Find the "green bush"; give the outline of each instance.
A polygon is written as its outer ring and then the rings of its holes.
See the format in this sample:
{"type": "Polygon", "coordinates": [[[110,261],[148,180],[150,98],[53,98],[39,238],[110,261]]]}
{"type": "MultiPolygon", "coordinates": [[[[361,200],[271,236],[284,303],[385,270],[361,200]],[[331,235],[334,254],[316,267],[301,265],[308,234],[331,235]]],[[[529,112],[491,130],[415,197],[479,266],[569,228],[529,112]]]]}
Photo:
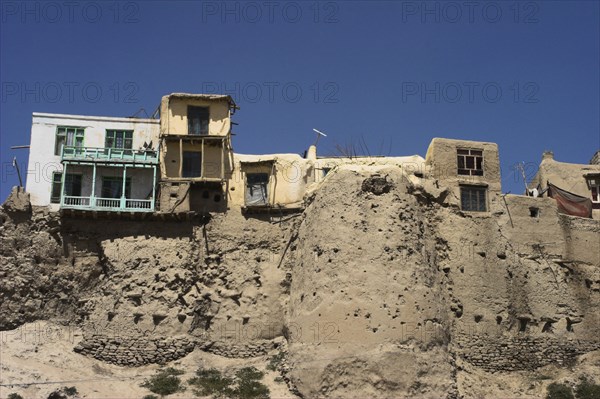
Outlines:
{"type": "Polygon", "coordinates": [[[186,389],[182,384],[181,379],[177,376],[183,374],[183,371],[177,370],[173,368],[168,368],[163,370],[159,370],[155,376],[145,380],[141,386],[148,389],[152,392],[162,396],[169,395],[186,389]]]}
{"type": "Polygon", "coordinates": [[[575,390],[575,397],[578,399],[596,399],[600,398],[600,385],[594,384],[586,379],[587,378],[582,378],[575,390]]]}
{"type": "Polygon", "coordinates": [[[213,368],[209,369],[203,369],[201,368],[196,371],[196,376],[188,381],[189,384],[195,387],[194,394],[198,396],[205,396],[212,395],[215,397],[221,397],[241,399],[268,399],[270,392],[267,386],[259,382],[265,374],[254,367],[245,367],[238,370],[235,374],[235,378],[231,378],[224,376],[220,371],[213,368]]]}
{"type": "Polygon", "coordinates": [[[16,393],[12,393],[8,395],[7,399],[22,399],[24,398],[20,395],[16,393]]]}
{"type": "Polygon", "coordinates": [[[574,399],[574,396],[570,387],[564,384],[554,382],[550,384],[547,388],[547,394],[546,399],[574,399]]]}
{"type": "Polygon", "coordinates": [[[72,386],[73,387],[64,387],[63,390],[64,393],[70,396],[73,396],[78,394],[78,389],[77,391],[76,387],[72,386]]]}
{"type": "Polygon", "coordinates": [[[233,397],[242,399],[251,398],[269,398],[270,391],[267,386],[259,382],[265,374],[254,367],[244,367],[236,372],[237,385],[233,392],[233,397]]]}
{"type": "Polygon", "coordinates": [[[254,367],[244,367],[236,372],[236,377],[241,380],[261,380],[263,377],[264,375],[265,374],[254,367]]]}
{"type": "Polygon", "coordinates": [[[196,376],[187,382],[195,387],[194,394],[198,396],[204,396],[213,395],[218,397],[223,396],[230,396],[232,392],[230,386],[234,381],[230,378],[224,377],[219,370],[212,368],[207,370],[201,368],[196,371],[196,376]]]}

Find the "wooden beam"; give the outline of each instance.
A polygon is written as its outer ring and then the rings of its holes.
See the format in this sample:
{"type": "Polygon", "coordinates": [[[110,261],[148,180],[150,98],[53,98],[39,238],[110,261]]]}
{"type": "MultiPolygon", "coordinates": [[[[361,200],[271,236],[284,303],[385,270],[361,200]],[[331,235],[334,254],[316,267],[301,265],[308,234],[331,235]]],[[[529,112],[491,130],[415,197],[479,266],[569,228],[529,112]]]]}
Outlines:
{"type": "Polygon", "coordinates": [[[224,178],[224,161],[225,141],[222,141],[221,144],[221,152],[220,156],[221,170],[221,174],[220,174],[222,181],[224,178]]]}
{"type": "Polygon", "coordinates": [[[183,142],[181,138],[179,140],[179,162],[180,160],[179,167],[179,173],[178,177],[182,177],[183,158],[183,146],[182,144],[183,142]]]}
{"type": "Polygon", "coordinates": [[[205,168],[204,170],[205,161],[204,144],[204,139],[201,139],[201,173],[200,177],[204,177],[205,168]]]}

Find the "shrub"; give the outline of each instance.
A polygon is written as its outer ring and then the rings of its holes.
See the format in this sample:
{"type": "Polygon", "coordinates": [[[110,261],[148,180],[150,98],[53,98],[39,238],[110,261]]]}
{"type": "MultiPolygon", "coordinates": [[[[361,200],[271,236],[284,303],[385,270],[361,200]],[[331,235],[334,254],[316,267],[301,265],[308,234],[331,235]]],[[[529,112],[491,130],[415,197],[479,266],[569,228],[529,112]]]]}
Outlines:
{"type": "Polygon", "coordinates": [[[64,393],[70,396],[73,396],[78,394],[78,389],[77,391],[76,387],[72,386],[73,387],[64,387],[63,390],[64,393]]]}
{"type": "Polygon", "coordinates": [[[236,372],[237,384],[236,388],[233,391],[233,396],[240,399],[253,398],[269,398],[270,391],[267,386],[259,382],[265,374],[254,367],[244,367],[236,372]]]}
{"type": "Polygon", "coordinates": [[[254,367],[244,367],[236,372],[236,377],[241,380],[259,380],[263,378],[264,375],[265,374],[254,367]]]}
{"type": "Polygon", "coordinates": [[[154,395],[147,395],[142,398],[143,399],[159,399],[158,396],[154,395]]]}
{"type": "Polygon", "coordinates": [[[177,370],[173,368],[168,368],[163,370],[159,370],[156,375],[145,380],[141,386],[148,389],[152,392],[162,396],[169,395],[186,389],[182,384],[181,379],[177,376],[183,374],[183,371],[177,370]]]}
{"type": "Polygon", "coordinates": [[[594,384],[589,381],[585,378],[582,378],[575,390],[575,397],[578,399],[595,399],[600,398],[600,385],[594,384]]]}
{"type": "Polygon", "coordinates": [[[20,395],[16,393],[12,393],[8,395],[7,399],[22,399],[24,398],[20,395]]]}
{"type": "Polygon", "coordinates": [[[272,371],[276,371],[283,360],[284,360],[285,356],[284,352],[280,352],[275,355],[271,357],[269,362],[266,368],[272,371]]]}
{"type": "Polygon", "coordinates": [[[232,393],[230,386],[234,381],[230,378],[224,377],[219,370],[212,368],[207,370],[201,368],[196,371],[196,376],[188,381],[189,384],[198,388],[194,390],[194,395],[201,396],[213,395],[218,397],[221,396],[230,396],[232,393]]]}
{"type": "Polygon", "coordinates": [[[574,399],[573,393],[571,388],[567,385],[554,382],[550,384],[547,388],[547,394],[546,399],[574,399]]]}
{"type": "Polygon", "coordinates": [[[270,391],[267,386],[259,382],[265,374],[254,367],[245,367],[238,370],[235,374],[235,379],[223,376],[221,372],[213,368],[209,369],[203,369],[201,368],[196,371],[196,376],[187,382],[195,387],[194,394],[198,396],[205,396],[212,395],[216,397],[223,397],[241,399],[264,399],[269,398],[270,391]]]}

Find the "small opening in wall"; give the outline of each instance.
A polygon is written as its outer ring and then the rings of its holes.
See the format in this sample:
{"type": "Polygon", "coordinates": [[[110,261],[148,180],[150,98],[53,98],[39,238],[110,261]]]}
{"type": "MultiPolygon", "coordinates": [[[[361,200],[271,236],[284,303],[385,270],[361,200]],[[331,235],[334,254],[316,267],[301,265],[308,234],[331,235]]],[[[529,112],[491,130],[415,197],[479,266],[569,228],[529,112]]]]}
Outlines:
{"type": "Polygon", "coordinates": [[[415,175],[415,176],[419,178],[423,178],[423,173],[417,172],[413,174],[415,175]]]}
{"type": "Polygon", "coordinates": [[[527,328],[527,325],[529,320],[524,318],[520,319],[519,320],[519,331],[522,332],[526,332],[527,328]]]}
{"type": "Polygon", "coordinates": [[[479,323],[483,318],[483,316],[481,315],[475,315],[474,317],[474,321],[477,323],[479,323]]]}
{"type": "Polygon", "coordinates": [[[171,193],[170,196],[170,198],[177,198],[178,196],[178,194],[176,193],[171,193]]]}
{"type": "Polygon", "coordinates": [[[503,319],[501,316],[496,316],[496,321],[497,325],[500,325],[503,319]]]}
{"type": "Polygon", "coordinates": [[[552,327],[553,322],[549,321],[547,321],[544,325],[542,329],[542,332],[549,333],[553,332],[553,325],[552,327]]]}
{"type": "Polygon", "coordinates": [[[529,209],[530,213],[530,217],[537,218],[539,217],[539,208],[535,207],[530,207],[529,209]]]}
{"type": "Polygon", "coordinates": [[[567,321],[567,325],[566,327],[567,331],[572,332],[574,332],[573,325],[574,323],[568,318],[565,320],[567,321]]]}

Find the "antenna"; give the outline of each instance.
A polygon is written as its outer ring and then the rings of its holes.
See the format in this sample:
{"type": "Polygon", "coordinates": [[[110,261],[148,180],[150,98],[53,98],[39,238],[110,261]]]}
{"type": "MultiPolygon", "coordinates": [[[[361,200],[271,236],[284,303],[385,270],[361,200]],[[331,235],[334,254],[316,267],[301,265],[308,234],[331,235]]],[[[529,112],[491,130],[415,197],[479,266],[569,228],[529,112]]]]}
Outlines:
{"type": "Polygon", "coordinates": [[[314,128],[312,130],[317,133],[316,138],[314,145],[316,146],[321,136],[326,137],[328,136],[324,133],[314,128]]]}

